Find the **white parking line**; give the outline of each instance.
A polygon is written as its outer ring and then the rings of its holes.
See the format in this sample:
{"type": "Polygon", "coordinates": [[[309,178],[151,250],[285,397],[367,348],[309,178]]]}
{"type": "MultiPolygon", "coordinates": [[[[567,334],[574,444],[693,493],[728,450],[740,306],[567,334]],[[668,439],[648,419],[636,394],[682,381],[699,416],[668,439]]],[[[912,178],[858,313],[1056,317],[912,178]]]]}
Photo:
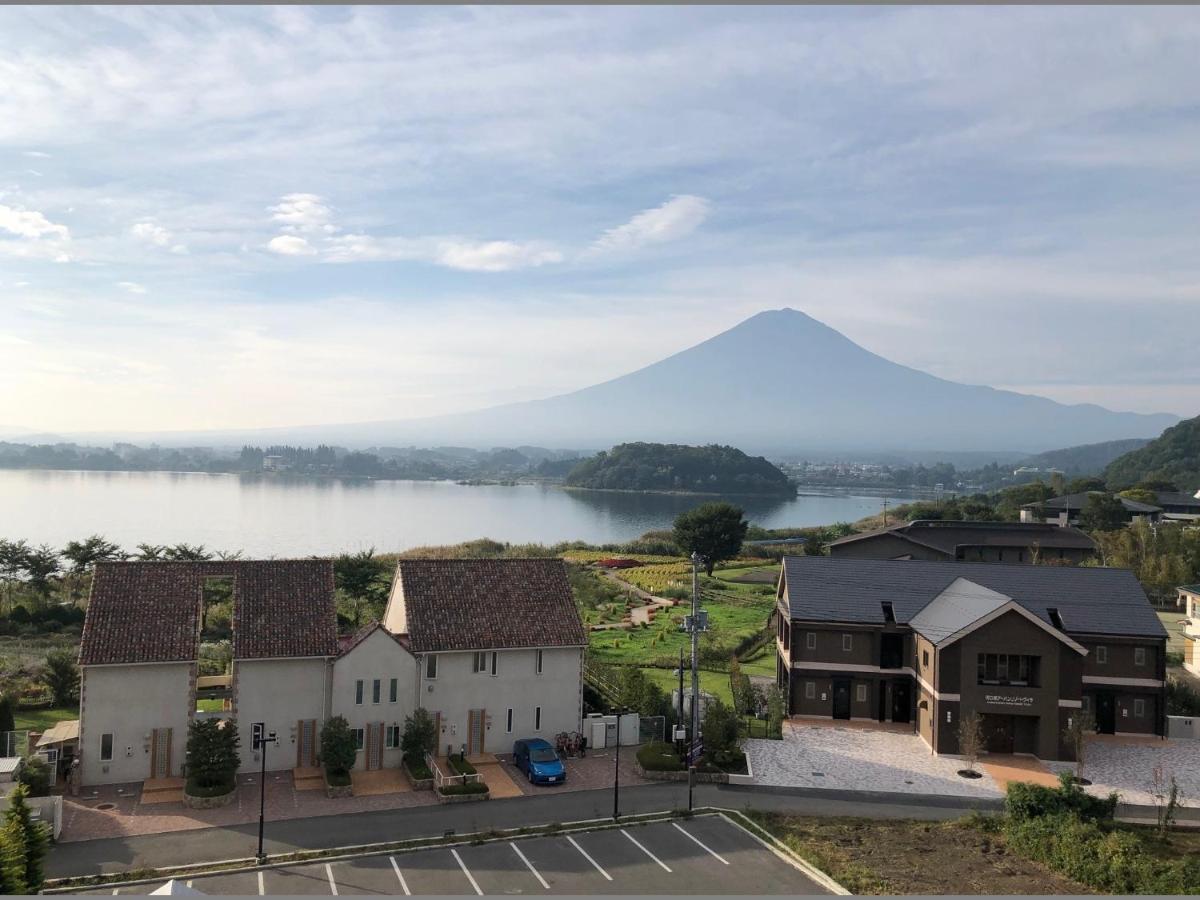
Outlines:
{"type": "Polygon", "coordinates": [[[723,864],[729,865],[729,862],[706,845],[697,838],[688,832],[677,823],[671,823],[675,828],[723,864]]]}
{"type": "Polygon", "coordinates": [[[262,870],[257,871],[257,880],[258,894],[261,896],[265,895],[264,874],[262,870]]]}
{"type": "Polygon", "coordinates": [[[112,895],[114,895],[114,896],[119,894],[119,888],[114,888],[112,891],[112,895]]]}
{"type": "Polygon", "coordinates": [[[186,882],[186,886],[190,888],[193,886],[191,878],[186,882]]]}
{"type": "Polygon", "coordinates": [[[330,864],[326,862],[325,867],[332,895],[337,897],[338,891],[337,887],[330,864]]]}
{"type": "Polygon", "coordinates": [[[522,852],[515,842],[510,842],[510,846],[537,879],[544,889],[549,889],[549,885],[527,857],[522,852]]]}
{"type": "Polygon", "coordinates": [[[466,876],[477,895],[482,896],[483,892],[473,876],[455,849],[451,849],[451,852],[463,872],[466,876]]]}
{"type": "Polygon", "coordinates": [[[411,896],[411,892],[394,856],[390,856],[391,863],[405,896],[411,896]]]}
{"type": "Polygon", "coordinates": [[[608,881],[614,880],[570,835],[566,835],[566,838],[591,865],[608,881]]]}
{"type": "Polygon", "coordinates": [[[664,870],[669,873],[673,872],[670,868],[628,832],[624,829],[620,829],[621,833],[640,849],[664,870]]]}

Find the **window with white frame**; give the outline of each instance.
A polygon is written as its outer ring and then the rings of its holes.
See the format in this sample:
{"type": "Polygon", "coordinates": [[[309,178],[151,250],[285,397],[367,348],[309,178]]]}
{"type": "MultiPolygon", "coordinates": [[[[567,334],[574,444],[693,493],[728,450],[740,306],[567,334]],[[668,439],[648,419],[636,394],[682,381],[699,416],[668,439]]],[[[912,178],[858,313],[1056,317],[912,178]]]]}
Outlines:
{"type": "Polygon", "coordinates": [[[362,705],[364,697],[364,680],[356,680],[355,685],[355,705],[362,705]]]}
{"type": "Polygon", "coordinates": [[[543,650],[539,649],[536,650],[535,667],[535,671],[537,675],[541,675],[543,672],[543,650]]]}
{"type": "Polygon", "coordinates": [[[353,738],[354,736],[356,750],[360,751],[364,749],[365,743],[365,734],[363,728],[352,728],[351,731],[353,738]]]}
{"type": "Polygon", "coordinates": [[[814,681],[807,681],[805,684],[805,699],[815,699],[815,690],[816,686],[814,681]]]}
{"type": "Polygon", "coordinates": [[[394,703],[398,700],[398,678],[391,678],[389,684],[389,702],[394,703]]]}
{"type": "Polygon", "coordinates": [[[396,725],[391,725],[386,727],[385,734],[385,749],[395,749],[400,746],[401,730],[400,726],[396,725]]]}
{"type": "Polygon", "coordinates": [[[812,650],[816,648],[816,633],[812,632],[808,632],[806,635],[806,649],[812,650]]]}
{"type": "Polygon", "coordinates": [[[1134,662],[1135,666],[1144,666],[1146,662],[1146,648],[1142,647],[1134,647],[1134,662]]]}
{"type": "Polygon", "coordinates": [[[867,701],[868,697],[868,686],[865,684],[859,684],[856,686],[857,698],[857,702],[863,703],[867,701]]]}
{"type": "Polygon", "coordinates": [[[1107,648],[1106,646],[1100,645],[1095,648],[1096,658],[1096,664],[1101,665],[1106,664],[1108,659],[1107,648]]]}
{"type": "Polygon", "coordinates": [[[1134,714],[1135,717],[1140,718],[1144,717],[1145,713],[1145,700],[1141,698],[1135,698],[1133,706],[1134,714]]]}
{"type": "Polygon", "coordinates": [[[852,651],[852,634],[848,633],[844,633],[842,642],[843,646],[843,651],[848,652],[852,651]]]}
{"type": "Polygon", "coordinates": [[[381,679],[374,679],[372,686],[372,701],[375,705],[381,702],[381,679]]]}
{"type": "Polygon", "coordinates": [[[114,735],[111,733],[105,733],[101,735],[100,748],[100,753],[99,757],[100,761],[111,761],[113,757],[113,751],[114,735]]]}
{"type": "Polygon", "coordinates": [[[425,661],[425,677],[428,679],[437,679],[438,657],[433,654],[427,654],[425,661]]]}
{"type": "Polygon", "coordinates": [[[534,726],[534,731],[540,731],[541,727],[542,713],[542,707],[540,706],[535,707],[534,726]]]}
{"type": "Polygon", "coordinates": [[[473,652],[473,674],[486,673],[488,668],[487,652],[482,651],[473,652]]]}
{"type": "Polygon", "coordinates": [[[506,723],[505,732],[511,734],[513,730],[514,711],[513,708],[508,708],[506,715],[506,723]]]}

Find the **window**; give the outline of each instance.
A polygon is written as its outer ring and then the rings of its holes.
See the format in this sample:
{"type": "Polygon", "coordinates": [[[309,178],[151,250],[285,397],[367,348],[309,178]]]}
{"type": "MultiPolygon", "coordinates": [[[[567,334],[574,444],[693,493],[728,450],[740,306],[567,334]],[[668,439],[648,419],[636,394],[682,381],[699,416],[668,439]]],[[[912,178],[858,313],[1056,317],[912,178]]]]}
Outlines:
{"type": "Polygon", "coordinates": [[[437,679],[437,667],[438,657],[432,654],[426,655],[426,679],[437,679]]]}
{"type": "Polygon", "coordinates": [[[808,632],[806,635],[806,649],[812,650],[816,648],[816,634],[812,632],[808,632]]]}
{"type": "Polygon", "coordinates": [[[895,624],[896,621],[894,611],[893,603],[889,601],[882,601],[881,603],[882,611],[885,623],[891,624],[895,624]]]}
{"type": "Polygon", "coordinates": [[[1099,666],[1107,663],[1107,650],[1106,646],[1098,646],[1095,648],[1096,652],[1096,662],[1099,666]]]}
{"type": "Polygon", "coordinates": [[[1145,716],[1145,700],[1141,698],[1136,698],[1134,701],[1134,716],[1140,718],[1145,716]]]}
{"type": "Polygon", "coordinates": [[[400,746],[401,727],[397,725],[386,726],[385,737],[385,749],[394,749],[400,746]]]}
{"type": "Polygon", "coordinates": [[[843,651],[848,652],[852,650],[852,635],[846,632],[843,636],[843,651]]]}
{"type": "Polygon", "coordinates": [[[534,731],[540,731],[541,727],[542,711],[541,706],[535,707],[534,726],[534,731]]]}
{"type": "Polygon", "coordinates": [[[364,694],[364,684],[363,680],[356,680],[355,685],[355,704],[360,706],[363,702],[364,694]]]}
{"type": "Polygon", "coordinates": [[[398,700],[398,678],[391,678],[389,684],[389,702],[394,703],[398,700]]]}
{"type": "Polygon", "coordinates": [[[922,663],[923,667],[929,667],[930,663],[929,658],[929,654],[928,650],[922,650],[922,663]]]}
{"type": "Polygon", "coordinates": [[[511,734],[513,730],[513,719],[514,713],[513,708],[508,708],[506,715],[506,725],[505,732],[511,734]]]}
{"type": "Polygon", "coordinates": [[[372,687],[372,702],[376,704],[380,703],[381,699],[381,679],[374,679],[372,687]]]}
{"type": "Polygon", "coordinates": [[[488,667],[487,662],[487,652],[474,652],[473,657],[473,672],[477,674],[480,673],[486,673],[488,667]]]}
{"type": "Polygon", "coordinates": [[[981,685],[1010,685],[1036,687],[1040,685],[1040,657],[1014,654],[977,654],[977,683],[981,685]]]}
{"type": "Polygon", "coordinates": [[[101,735],[100,754],[99,759],[102,761],[111,761],[113,757],[113,733],[105,733],[101,735]]]}
{"type": "Polygon", "coordinates": [[[543,651],[539,648],[536,652],[536,674],[541,675],[543,672],[543,651]]]}
{"type": "Polygon", "coordinates": [[[1146,649],[1143,647],[1135,647],[1134,652],[1134,664],[1137,666],[1144,666],[1146,662],[1146,649]]]}
{"type": "Polygon", "coordinates": [[[495,677],[498,673],[498,652],[494,651],[491,654],[491,659],[490,674],[495,677]]]}
{"type": "Polygon", "coordinates": [[[815,699],[815,682],[809,681],[805,683],[805,699],[815,699]]]}
{"type": "Polygon", "coordinates": [[[355,748],[360,751],[364,749],[365,741],[364,728],[354,728],[350,729],[355,741],[355,748]]]}
{"type": "Polygon", "coordinates": [[[865,684],[859,684],[856,686],[857,702],[862,703],[867,702],[868,696],[868,686],[865,684]]]}

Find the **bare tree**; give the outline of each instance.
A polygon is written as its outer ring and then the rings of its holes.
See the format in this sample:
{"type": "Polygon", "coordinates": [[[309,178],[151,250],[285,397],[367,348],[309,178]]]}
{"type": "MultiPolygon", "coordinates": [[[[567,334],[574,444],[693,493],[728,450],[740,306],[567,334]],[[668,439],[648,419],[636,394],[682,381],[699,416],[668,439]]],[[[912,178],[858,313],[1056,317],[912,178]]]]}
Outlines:
{"type": "Polygon", "coordinates": [[[1096,728],[1094,719],[1089,711],[1081,711],[1068,719],[1068,724],[1063,733],[1064,738],[1068,746],[1074,751],[1076,766],[1075,778],[1078,783],[1086,783],[1084,776],[1084,770],[1087,742],[1088,737],[1095,733],[1096,728]]]}
{"type": "Polygon", "coordinates": [[[959,752],[967,762],[967,771],[976,775],[975,768],[984,746],[984,739],[982,717],[973,709],[960,716],[958,730],[959,752]]]}

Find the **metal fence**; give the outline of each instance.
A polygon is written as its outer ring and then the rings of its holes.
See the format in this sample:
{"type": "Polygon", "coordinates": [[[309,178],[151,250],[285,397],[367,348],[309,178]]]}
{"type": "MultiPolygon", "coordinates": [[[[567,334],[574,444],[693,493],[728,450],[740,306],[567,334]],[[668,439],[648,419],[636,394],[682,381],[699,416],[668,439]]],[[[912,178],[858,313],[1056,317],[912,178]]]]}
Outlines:
{"type": "Polygon", "coordinates": [[[28,751],[28,738],[29,732],[25,730],[0,732],[0,757],[24,757],[28,751]]]}
{"type": "Polygon", "coordinates": [[[638,743],[643,744],[653,741],[665,741],[666,716],[642,716],[639,720],[639,734],[638,743]]]}

